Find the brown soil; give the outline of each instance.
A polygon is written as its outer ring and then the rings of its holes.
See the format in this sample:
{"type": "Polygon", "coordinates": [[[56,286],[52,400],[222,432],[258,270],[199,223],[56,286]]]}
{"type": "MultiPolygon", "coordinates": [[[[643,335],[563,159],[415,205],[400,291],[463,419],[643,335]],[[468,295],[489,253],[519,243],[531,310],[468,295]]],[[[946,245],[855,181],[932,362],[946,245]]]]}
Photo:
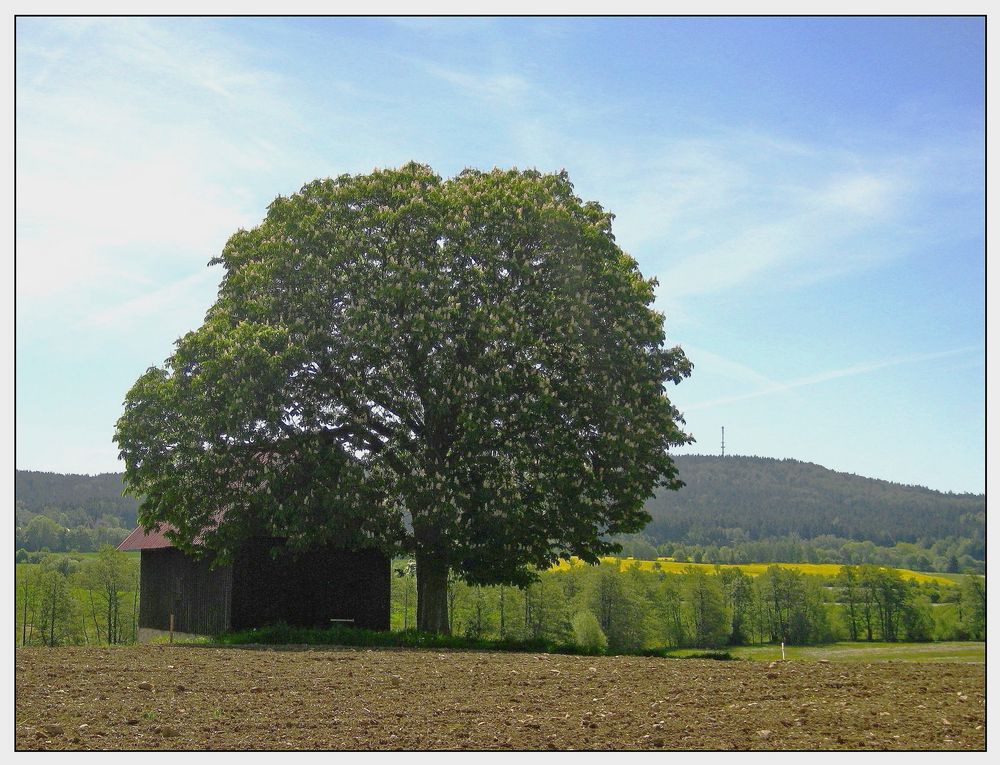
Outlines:
{"type": "Polygon", "coordinates": [[[16,748],[92,750],[178,749],[249,750],[605,749],[738,750],[985,749],[985,673],[983,664],[905,663],[848,664],[801,662],[763,663],[732,661],[388,650],[284,650],[143,646],[124,648],[16,649],[16,748]]]}

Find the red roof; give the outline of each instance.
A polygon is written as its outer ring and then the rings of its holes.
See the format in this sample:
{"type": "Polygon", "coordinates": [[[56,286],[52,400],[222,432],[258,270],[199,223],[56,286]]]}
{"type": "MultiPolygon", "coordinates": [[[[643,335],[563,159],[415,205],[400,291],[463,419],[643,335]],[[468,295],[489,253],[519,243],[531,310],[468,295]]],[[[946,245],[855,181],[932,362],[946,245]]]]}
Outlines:
{"type": "Polygon", "coordinates": [[[173,547],[172,542],[165,537],[165,532],[175,530],[170,524],[162,523],[148,534],[141,527],[137,527],[117,548],[120,551],[130,551],[160,549],[173,547]]]}
{"type": "MultiPolygon", "coordinates": [[[[125,552],[131,551],[148,550],[170,548],[174,546],[170,540],[166,538],[165,532],[177,530],[170,523],[161,522],[149,533],[144,532],[141,526],[136,528],[116,549],[125,552]]],[[[253,456],[263,464],[280,464],[281,456],[276,453],[261,452],[253,456]]],[[[214,525],[218,525],[222,520],[225,514],[225,510],[216,510],[213,515],[214,525]]],[[[200,533],[193,539],[193,544],[200,545],[202,541],[200,533]]]]}
{"type": "MultiPolygon", "coordinates": [[[[145,533],[140,525],[116,548],[120,551],[131,551],[170,548],[175,545],[165,536],[166,532],[177,530],[174,526],[166,522],[159,522],[149,534],[145,533]]],[[[216,511],[213,515],[214,526],[218,525],[224,517],[224,511],[216,511]]],[[[202,534],[198,533],[193,540],[194,545],[202,545],[202,534]]]]}

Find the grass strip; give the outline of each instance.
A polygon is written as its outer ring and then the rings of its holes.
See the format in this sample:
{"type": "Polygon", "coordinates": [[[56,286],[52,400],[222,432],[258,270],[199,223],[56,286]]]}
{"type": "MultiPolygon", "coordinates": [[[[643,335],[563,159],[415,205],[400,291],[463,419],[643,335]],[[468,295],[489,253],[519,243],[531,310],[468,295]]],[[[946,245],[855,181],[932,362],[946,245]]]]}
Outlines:
{"type": "MultiPolygon", "coordinates": [[[[501,640],[482,639],[422,632],[414,630],[391,632],[375,631],[343,626],[332,626],[328,628],[312,628],[296,627],[280,624],[219,635],[214,638],[215,643],[223,645],[321,645],[359,647],[472,650],[579,655],[631,655],[670,658],[669,649],[647,649],[635,651],[614,651],[590,649],[571,643],[560,643],[537,638],[522,640],[505,639],[501,640]]],[[[706,651],[685,658],[732,659],[728,651],[706,651]]]]}

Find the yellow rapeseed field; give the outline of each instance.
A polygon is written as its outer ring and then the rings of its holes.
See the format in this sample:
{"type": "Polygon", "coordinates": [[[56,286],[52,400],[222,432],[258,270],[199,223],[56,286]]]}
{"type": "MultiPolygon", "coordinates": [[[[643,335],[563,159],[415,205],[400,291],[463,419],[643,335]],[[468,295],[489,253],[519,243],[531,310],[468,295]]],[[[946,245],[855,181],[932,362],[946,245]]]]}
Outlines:
{"type": "MultiPolygon", "coordinates": [[[[643,560],[632,558],[603,557],[600,562],[608,564],[618,563],[621,572],[637,566],[641,571],[659,571],[665,573],[683,573],[687,568],[701,569],[711,574],[715,574],[716,564],[697,564],[676,561],[672,558],[658,558],[654,560],[643,560]]],[[[753,564],[721,564],[721,568],[737,568],[751,576],[757,576],[763,573],[772,565],[799,571],[807,575],[835,577],[843,567],[839,564],[775,563],[755,563],[753,564]]],[[[953,586],[954,582],[944,577],[903,569],[893,569],[900,573],[904,579],[913,579],[920,583],[936,582],[948,586],[953,586]]],[[[559,561],[551,570],[569,571],[571,567],[587,565],[582,561],[574,557],[567,561],[559,561]]]]}

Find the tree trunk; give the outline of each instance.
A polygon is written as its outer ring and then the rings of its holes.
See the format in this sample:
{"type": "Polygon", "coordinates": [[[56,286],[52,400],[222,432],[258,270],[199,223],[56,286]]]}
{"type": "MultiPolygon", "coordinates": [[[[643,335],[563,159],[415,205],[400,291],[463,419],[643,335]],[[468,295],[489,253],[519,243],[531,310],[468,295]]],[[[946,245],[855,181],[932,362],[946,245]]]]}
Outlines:
{"type": "Polygon", "coordinates": [[[21,642],[22,647],[26,645],[27,624],[28,604],[28,599],[27,586],[24,587],[23,601],[22,605],[23,605],[22,629],[21,642]]]}
{"type": "Polygon", "coordinates": [[[402,580],[402,585],[404,589],[403,596],[404,625],[403,626],[404,631],[409,630],[409,582],[406,576],[402,580]]]}
{"type": "Polygon", "coordinates": [[[56,586],[54,582],[50,604],[50,619],[51,617],[48,646],[55,646],[54,637],[56,621],[57,594],[55,588],[56,586]]]}
{"type": "Polygon", "coordinates": [[[501,639],[506,639],[505,606],[505,590],[503,586],[500,586],[499,591],[499,611],[500,623],[499,630],[501,639]]]}
{"type": "Polygon", "coordinates": [[[524,626],[525,628],[524,633],[527,637],[531,632],[531,613],[530,590],[530,585],[524,585],[524,626]]]}
{"type": "Polygon", "coordinates": [[[133,608],[132,627],[132,641],[133,643],[137,642],[137,632],[138,610],[139,585],[137,581],[134,584],[133,608]]]}
{"type": "Polygon", "coordinates": [[[418,549],[416,555],[417,598],[417,630],[450,635],[450,627],[448,615],[448,566],[439,559],[422,552],[418,549]]]}
{"type": "Polygon", "coordinates": [[[95,630],[97,637],[97,643],[101,644],[101,632],[96,610],[96,606],[94,602],[93,594],[93,590],[88,590],[89,598],[92,609],[92,615],[95,626],[95,630]]]}

